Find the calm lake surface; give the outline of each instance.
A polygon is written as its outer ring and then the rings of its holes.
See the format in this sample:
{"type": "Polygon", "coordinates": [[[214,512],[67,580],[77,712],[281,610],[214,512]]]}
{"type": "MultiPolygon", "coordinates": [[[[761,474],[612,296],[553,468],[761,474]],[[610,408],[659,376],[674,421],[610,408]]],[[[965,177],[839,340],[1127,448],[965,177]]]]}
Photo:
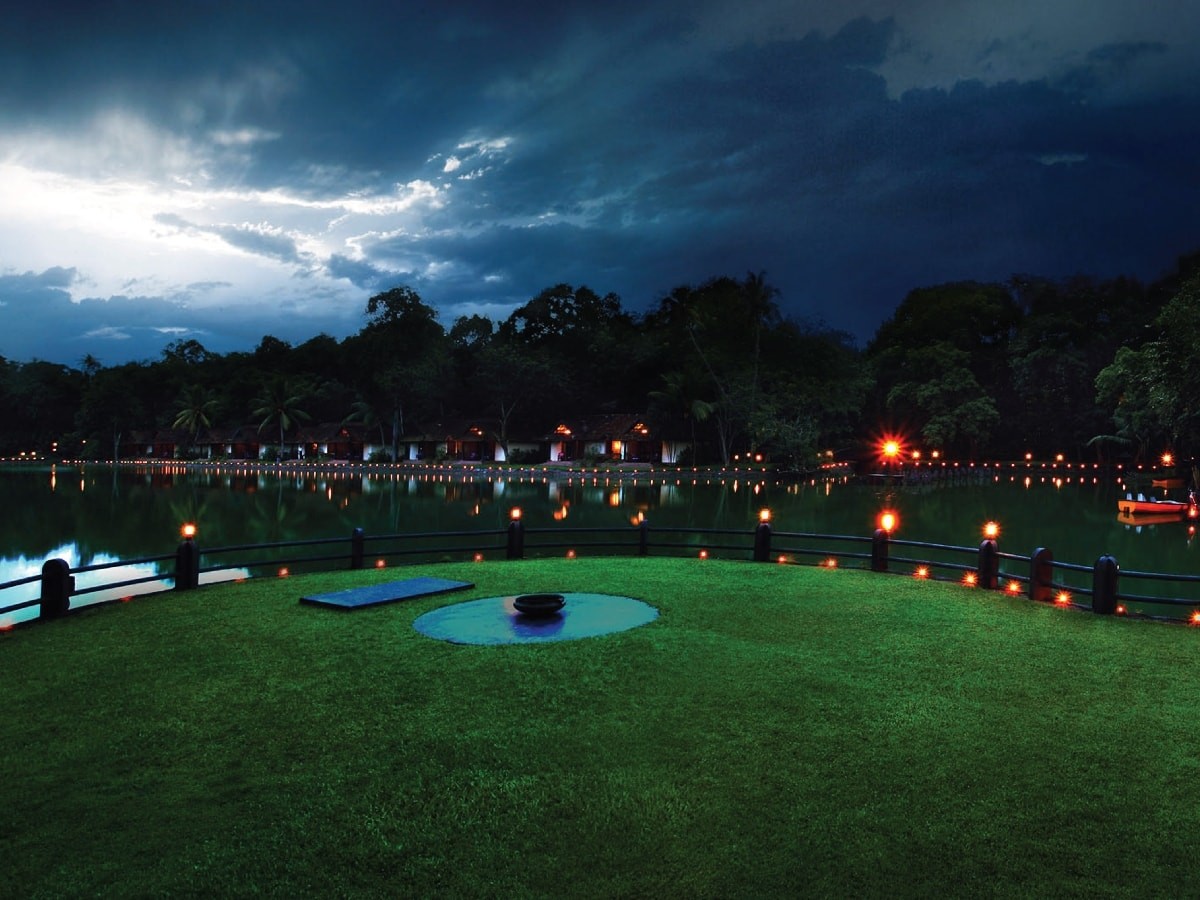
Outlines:
{"type": "MultiPolygon", "coordinates": [[[[45,559],[60,557],[77,566],[174,553],[182,523],[195,522],[201,547],[349,536],[359,526],[369,535],[424,531],[497,530],[506,527],[510,508],[521,506],[527,528],[632,526],[640,513],[654,527],[753,530],[762,507],[772,509],[774,530],[870,536],[882,508],[894,509],[901,520],[895,538],[977,547],[985,520],[1001,523],[1000,551],[1028,555],[1039,547],[1050,547],[1056,561],[1091,565],[1102,553],[1115,555],[1122,569],[1189,574],[1200,571],[1200,548],[1187,521],[1134,526],[1117,518],[1115,501],[1126,488],[1115,476],[1087,470],[998,469],[959,484],[871,485],[846,480],[776,481],[770,476],[740,472],[707,480],[685,473],[622,475],[482,474],[451,468],[401,472],[287,469],[77,466],[61,465],[0,467],[0,583],[38,574],[45,559]]],[[[0,606],[38,597],[37,584],[0,592],[0,606]]],[[[152,565],[103,575],[107,581],[155,573],[152,565]]],[[[0,624],[33,615],[0,616],[0,624]]],[[[894,548],[893,556],[912,555],[904,548],[894,548]]]]}

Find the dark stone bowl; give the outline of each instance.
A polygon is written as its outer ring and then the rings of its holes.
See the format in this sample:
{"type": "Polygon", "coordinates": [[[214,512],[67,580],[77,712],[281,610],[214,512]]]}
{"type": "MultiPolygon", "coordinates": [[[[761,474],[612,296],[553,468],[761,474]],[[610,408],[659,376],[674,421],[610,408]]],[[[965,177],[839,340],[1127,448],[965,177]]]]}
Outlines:
{"type": "Polygon", "coordinates": [[[514,598],[513,604],[517,611],[525,616],[540,617],[549,617],[559,612],[566,603],[563,594],[549,593],[520,594],[514,598]]]}

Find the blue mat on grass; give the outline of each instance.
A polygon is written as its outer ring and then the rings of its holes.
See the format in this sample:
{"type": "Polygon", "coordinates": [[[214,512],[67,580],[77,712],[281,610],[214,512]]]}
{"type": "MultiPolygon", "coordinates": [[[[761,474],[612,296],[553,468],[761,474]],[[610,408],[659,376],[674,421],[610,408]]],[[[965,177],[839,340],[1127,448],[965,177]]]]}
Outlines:
{"type": "Polygon", "coordinates": [[[352,588],[330,593],[301,597],[299,602],[309,604],[349,610],[466,589],[473,588],[473,583],[457,581],[433,577],[417,577],[383,584],[352,588]]]}

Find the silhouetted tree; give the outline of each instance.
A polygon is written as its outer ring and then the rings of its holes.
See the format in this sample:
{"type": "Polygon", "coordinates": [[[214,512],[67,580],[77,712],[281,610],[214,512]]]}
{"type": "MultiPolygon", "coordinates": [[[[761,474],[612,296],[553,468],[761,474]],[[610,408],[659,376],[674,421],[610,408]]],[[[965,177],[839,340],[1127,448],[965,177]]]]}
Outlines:
{"type": "Polygon", "coordinates": [[[179,400],[179,410],[173,422],[173,427],[185,429],[191,433],[193,448],[198,440],[199,430],[212,426],[212,418],[217,402],[206,389],[197,386],[192,386],[184,391],[179,400]]]}
{"type": "Polygon", "coordinates": [[[262,393],[254,399],[252,414],[261,419],[258,429],[260,433],[273,423],[278,426],[279,442],[278,440],[279,453],[282,455],[286,432],[298,423],[310,421],[311,417],[302,407],[309,392],[307,385],[290,383],[287,379],[280,377],[271,380],[262,393]]]}

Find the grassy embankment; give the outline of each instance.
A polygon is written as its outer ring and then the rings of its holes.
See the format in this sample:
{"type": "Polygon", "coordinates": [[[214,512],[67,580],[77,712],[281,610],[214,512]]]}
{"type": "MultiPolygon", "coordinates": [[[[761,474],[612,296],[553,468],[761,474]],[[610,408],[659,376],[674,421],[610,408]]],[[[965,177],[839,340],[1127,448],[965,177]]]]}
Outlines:
{"type": "Polygon", "coordinates": [[[272,894],[282,896],[632,896],[1040,894],[1196,894],[1200,879],[1192,858],[1200,829],[1200,719],[1195,712],[1200,632],[1182,627],[1097,617],[961,587],[857,571],[675,559],[578,559],[434,566],[256,581],[146,599],[0,635],[0,717],[5,774],[0,794],[0,891],[4,896],[272,894]],[[540,589],[597,591],[635,596],[660,608],[658,621],[628,632],[574,642],[502,647],[457,646],[427,639],[411,628],[417,615],[447,602],[540,589]],[[474,591],[347,613],[299,605],[298,595],[420,573],[475,580],[474,591]]]}

